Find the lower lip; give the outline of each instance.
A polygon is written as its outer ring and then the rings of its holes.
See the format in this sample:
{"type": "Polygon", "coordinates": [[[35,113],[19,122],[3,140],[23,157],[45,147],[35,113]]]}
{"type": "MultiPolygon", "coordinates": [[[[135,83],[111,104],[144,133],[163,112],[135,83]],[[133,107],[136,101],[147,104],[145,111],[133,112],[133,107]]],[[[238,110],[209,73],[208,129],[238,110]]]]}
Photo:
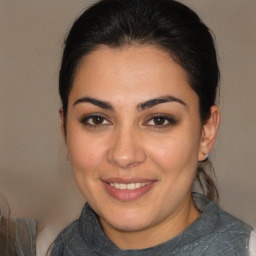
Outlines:
{"type": "Polygon", "coordinates": [[[103,181],[104,187],[105,185],[106,190],[110,195],[116,199],[129,202],[129,201],[133,201],[141,197],[145,194],[150,191],[155,184],[155,181],[145,186],[138,188],[139,189],[129,190],[128,189],[122,190],[118,189],[112,186],[110,186],[110,184],[103,181]]]}

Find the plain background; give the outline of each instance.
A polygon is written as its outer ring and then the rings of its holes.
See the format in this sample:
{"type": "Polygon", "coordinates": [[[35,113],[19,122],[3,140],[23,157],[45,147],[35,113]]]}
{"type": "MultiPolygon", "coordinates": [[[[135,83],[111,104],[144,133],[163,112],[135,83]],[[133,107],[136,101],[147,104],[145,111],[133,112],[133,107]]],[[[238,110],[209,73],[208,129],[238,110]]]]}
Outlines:
{"type": "MultiPolygon", "coordinates": [[[[58,73],[63,43],[66,34],[75,18],[93,1],[77,0],[46,0],[42,1],[26,0],[0,0],[0,156],[0,189],[6,196],[9,202],[13,216],[36,218],[39,222],[39,230],[44,226],[54,226],[57,231],[78,216],[84,201],[74,183],[69,165],[66,159],[66,151],[60,131],[58,112],[60,105],[57,88],[58,84],[58,73]]],[[[222,111],[221,125],[214,151],[211,155],[217,176],[217,182],[220,194],[220,205],[229,212],[256,227],[256,169],[255,165],[256,155],[256,69],[256,0],[184,0],[181,1],[194,9],[215,34],[221,72],[221,90],[219,103],[222,111]]]]}

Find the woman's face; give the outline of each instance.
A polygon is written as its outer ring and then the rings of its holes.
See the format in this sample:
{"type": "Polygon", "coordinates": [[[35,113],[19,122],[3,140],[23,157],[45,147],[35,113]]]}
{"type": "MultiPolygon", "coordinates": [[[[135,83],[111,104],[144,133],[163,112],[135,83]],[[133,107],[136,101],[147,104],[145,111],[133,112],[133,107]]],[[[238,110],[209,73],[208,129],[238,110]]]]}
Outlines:
{"type": "Polygon", "coordinates": [[[168,54],[152,46],[132,46],[120,49],[114,49],[106,47],[99,48],[85,57],[78,69],[70,95],[67,116],[67,127],[66,141],[75,179],[82,193],[90,205],[98,214],[104,228],[110,227],[121,231],[135,231],[150,228],[165,222],[178,215],[180,210],[184,208],[191,198],[191,186],[195,176],[198,160],[203,160],[202,143],[202,126],[200,121],[198,96],[190,87],[186,74],[182,67],[173,61],[168,54]]]}

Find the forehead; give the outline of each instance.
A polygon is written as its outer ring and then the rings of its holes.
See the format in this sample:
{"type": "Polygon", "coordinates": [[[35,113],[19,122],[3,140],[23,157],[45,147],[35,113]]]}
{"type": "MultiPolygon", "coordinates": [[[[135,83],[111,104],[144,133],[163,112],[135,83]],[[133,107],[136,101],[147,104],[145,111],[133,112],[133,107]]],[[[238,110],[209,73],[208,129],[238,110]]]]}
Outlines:
{"type": "Polygon", "coordinates": [[[148,100],[146,98],[158,97],[164,95],[170,94],[176,97],[185,98],[197,98],[197,96],[191,88],[188,81],[187,75],[184,69],[172,59],[168,53],[153,46],[129,46],[121,48],[111,48],[104,46],[92,51],[89,55],[85,56],[78,67],[71,92],[70,99],[73,100],[82,96],[103,97],[115,102],[116,98],[125,102],[132,97],[138,101],[148,100]]]}

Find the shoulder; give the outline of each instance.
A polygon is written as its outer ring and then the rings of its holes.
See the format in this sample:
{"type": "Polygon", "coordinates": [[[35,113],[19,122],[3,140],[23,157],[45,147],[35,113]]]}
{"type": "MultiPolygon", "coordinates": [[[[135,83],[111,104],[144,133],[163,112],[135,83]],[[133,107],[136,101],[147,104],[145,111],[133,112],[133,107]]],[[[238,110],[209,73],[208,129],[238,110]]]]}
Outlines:
{"type": "Polygon", "coordinates": [[[197,224],[196,231],[201,234],[194,248],[195,250],[199,250],[197,255],[230,255],[238,255],[242,256],[244,255],[248,255],[248,249],[250,236],[252,229],[248,224],[226,212],[221,209],[212,201],[205,197],[201,195],[194,196],[196,205],[201,211],[202,213],[198,220],[194,223],[197,224]]]}
{"type": "Polygon", "coordinates": [[[230,214],[218,208],[218,221],[216,227],[218,231],[217,234],[218,232],[222,233],[225,232],[229,232],[235,235],[244,234],[249,235],[252,230],[252,228],[246,223],[230,214]]]}
{"type": "Polygon", "coordinates": [[[208,232],[215,233],[217,237],[219,234],[231,233],[235,235],[244,234],[248,235],[253,230],[250,226],[241,220],[228,213],[223,210],[214,202],[205,196],[197,193],[193,193],[193,199],[196,206],[202,213],[200,217],[200,224],[207,228],[208,232]]]}
{"type": "Polygon", "coordinates": [[[215,255],[247,255],[248,251],[249,242],[250,236],[252,229],[249,225],[237,218],[226,212],[222,210],[216,206],[217,211],[216,212],[217,214],[216,223],[211,233],[211,241],[207,250],[207,253],[210,255],[215,252],[215,255]]]}
{"type": "Polygon", "coordinates": [[[51,256],[66,255],[65,252],[65,251],[69,251],[70,248],[74,247],[78,247],[81,245],[83,245],[82,238],[79,231],[79,220],[77,219],[65,228],[64,229],[58,236],[54,242],[51,252],[51,256]]]}

